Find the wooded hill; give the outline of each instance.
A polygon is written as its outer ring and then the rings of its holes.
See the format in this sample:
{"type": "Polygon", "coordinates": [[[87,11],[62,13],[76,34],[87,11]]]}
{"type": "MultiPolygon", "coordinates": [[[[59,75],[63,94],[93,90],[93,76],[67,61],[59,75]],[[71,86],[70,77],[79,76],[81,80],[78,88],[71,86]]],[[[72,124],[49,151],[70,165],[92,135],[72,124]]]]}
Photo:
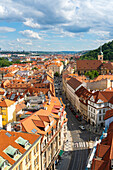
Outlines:
{"type": "MultiPolygon", "coordinates": [[[[113,41],[106,43],[103,45],[102,46],[102,51],[104,56],[104,60],[106,60],[113,61],[113,41]]],[[[92,50],[80,57],[81,60],[88,59],[86,60],[91,60],[98,59],[98,55],[100,51],[100,46],[98,49],[92,50]]]]}

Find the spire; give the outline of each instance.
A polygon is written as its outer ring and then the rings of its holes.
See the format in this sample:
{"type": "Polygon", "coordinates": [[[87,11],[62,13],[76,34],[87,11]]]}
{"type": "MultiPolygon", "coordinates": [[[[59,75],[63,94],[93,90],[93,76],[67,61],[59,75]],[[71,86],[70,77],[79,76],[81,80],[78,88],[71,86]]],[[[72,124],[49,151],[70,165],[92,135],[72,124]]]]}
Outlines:
{"type": "Polygon", "coordinates": [[[103,55],[102,48],[102,46],[100,46],[100,55],[103,55]]]}
{"type": "Polygon", "coordinates": [[[102,61],[103,63],[103,57],[102,46],[100,46],[100,51],[98,56],[98,60],[102,61]]]}

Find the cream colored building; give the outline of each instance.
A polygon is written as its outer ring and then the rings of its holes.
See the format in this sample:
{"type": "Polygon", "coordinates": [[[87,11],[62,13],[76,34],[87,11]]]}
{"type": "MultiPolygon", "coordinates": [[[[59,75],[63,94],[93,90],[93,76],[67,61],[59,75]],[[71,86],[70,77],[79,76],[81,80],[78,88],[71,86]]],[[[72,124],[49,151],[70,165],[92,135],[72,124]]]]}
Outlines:
{"type": "Polygon", "coordinates": [[[3,130],[1,130],[0,133],[0,154],[0,169],[5,170],[41,170],[41,165],[40,152],[40,148],[41,136],[39,135],[25,133],[15,132],[10,132],[3,130]]]}
{"type": "Polygon", "coordinates": [[[51,64],[50,63],[47,67],[47,70],[52,70],[55,74],[57,71],[60,75],[62,73],[63,69],[63,63],[58,60],[54,60],[56,61],[52,61],[51,64]]]}
{"type": "Polygon", "coordinates": [[[79,99],[78,100],[76,95],[75,97],[75,91],[77,91],[82,85],[82,83],[75,78],[72,77],[68,82],[67,80],[67,97],[69,101],[70,101],[73,106],[75,106],[77,101],[77,104],[79,99]]]}
{"type": "Polygon", "coordinates": [[[60,153],[62,152],[64,145],[65,140],[66,142],[67,123],[66,113],[64,109],[66,108],[63,105],[62,101],[58,101],[60,100],[56,97],[51,97],[51,101],[50,98],[47,103],[45,103],[44,109],[40,109],[39,111],[35,112],[29,117],[28,117],[21,122],[22,130],[22,131],[31,133],[30,132],[43,135],[42,136],[41,147],[41,168],[42,170],[51,169],[51,170],[55,168],[55,160],[56,162],[58,158],[60,153]]]}

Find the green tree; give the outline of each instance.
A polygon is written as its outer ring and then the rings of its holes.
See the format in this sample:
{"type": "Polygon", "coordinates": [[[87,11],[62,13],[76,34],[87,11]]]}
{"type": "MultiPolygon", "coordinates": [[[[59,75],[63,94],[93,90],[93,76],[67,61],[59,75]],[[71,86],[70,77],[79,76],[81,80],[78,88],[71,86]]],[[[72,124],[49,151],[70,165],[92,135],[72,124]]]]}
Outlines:
{"type": "Polygon", "coordinates": [[[85,73],[85,76],[90,77],[88,78],[93,79],[99,75],[98,71],[96,70],[92,70],[94,71],[89,71],[85,73]]]}
{"type": "Polygon", "coordinates": [[[17,60],[12,63],[21,64],[21,61],[19,60],[17,60]]]}
{"type": "Polygon", "coordinates": [[[59,73],[57,71],[54,75],[54,76],[59,77],[59,73]]]}
{"type": "MultiPolygon", "coordinates": [[[[102,44],[102,49],[104,57],[104,60],[108,60],[112,61],[113,59],[113,41],[106,43],[103,45],[102,44]]],[[[97,60],[98,59],[98,55],[100,51],[100,47],[94,50],[92,50],[81,56],[80,59],[83,59],[81,60],[85,59],[89,60],[96,59],[97,60]]]]}

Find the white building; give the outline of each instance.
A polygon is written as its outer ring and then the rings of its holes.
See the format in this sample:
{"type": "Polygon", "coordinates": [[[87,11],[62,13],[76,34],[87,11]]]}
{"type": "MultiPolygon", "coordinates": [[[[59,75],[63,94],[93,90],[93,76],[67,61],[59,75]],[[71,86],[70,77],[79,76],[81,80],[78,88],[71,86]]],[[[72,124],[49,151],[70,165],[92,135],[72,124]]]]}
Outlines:
{"type": "Polygon", "coordinates": [[[98,125],[96,126],[101,125],[101,126],[105,124],[104,118],[106,111],[111,109],[110,105],[109,107],[109,102],[113,95],[113,92],[109,92],[103,91],[102,92],[99,91],[95,92],[95,93],[91,95],[90,99],[88,101],[88,116],[89,122],[93,125],[98,125]]]}

